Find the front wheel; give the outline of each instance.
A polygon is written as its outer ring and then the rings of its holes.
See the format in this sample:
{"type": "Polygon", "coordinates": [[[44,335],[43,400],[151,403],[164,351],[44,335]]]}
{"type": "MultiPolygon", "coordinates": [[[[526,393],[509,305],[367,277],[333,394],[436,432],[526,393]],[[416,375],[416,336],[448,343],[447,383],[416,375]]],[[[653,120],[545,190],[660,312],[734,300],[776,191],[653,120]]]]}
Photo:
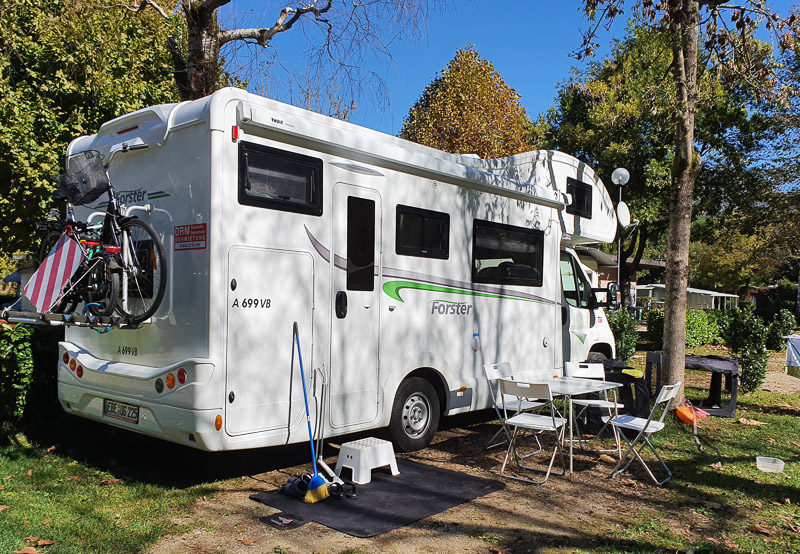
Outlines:
{"type": "Polygon", "coordinates": [[[440,404],[438,396],[433,386],[428,380],[418,377],[411,377],[402,382],[395,396],[389,428],[390,433],[393,441],[400,451],[413,451],[422,449],[430,443],[438,428],[440,416],[440,404]]]}
{"type": "Polygon", "coordinates": [[[141,323],[154,315],[160,305],[165,293],[167,275],[166,258],[162,244],[152,227],[141,220],[132,219],[124,222],[121,226],[123,268],[122,273],[122,294],[118,307],[118,312],[132,324],[141,323]]]}

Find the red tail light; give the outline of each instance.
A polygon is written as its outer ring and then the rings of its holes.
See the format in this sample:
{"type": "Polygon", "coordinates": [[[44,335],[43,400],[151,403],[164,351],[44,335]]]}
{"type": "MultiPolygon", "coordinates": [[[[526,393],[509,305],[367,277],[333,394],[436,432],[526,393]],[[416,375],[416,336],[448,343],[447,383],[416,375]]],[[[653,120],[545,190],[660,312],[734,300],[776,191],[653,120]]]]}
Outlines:
{"type": "Polygon", "coordinates": [[[182,368],[178,370],[177,375],[178,382],[182,384],[186,382],[187,375],[185,370],[182,368]]]}
{"type": "Polygon", "coordinates": [[[79,378],[82,378],[83,374],[83,368],[80,364],[78,367],[77,365],[76,373],[79,378]]]}
{"type": "Polygon", "coordinates": [[[69,356],[68,353],[64,352],[62,356],[62,360],[64,364],[68,364],[69,360],[69,356]]]}

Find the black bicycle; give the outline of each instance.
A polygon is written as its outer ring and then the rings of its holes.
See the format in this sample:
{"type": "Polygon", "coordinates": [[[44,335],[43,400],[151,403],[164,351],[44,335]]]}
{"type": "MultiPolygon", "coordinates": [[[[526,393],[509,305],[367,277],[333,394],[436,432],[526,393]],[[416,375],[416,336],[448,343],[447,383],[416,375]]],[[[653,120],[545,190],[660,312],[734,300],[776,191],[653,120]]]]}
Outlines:
{"type": "Polygon", "coordinates": [[[54,200],[66,202],[66,219],[59,218],[38,223],[37,228],[42,237],[39,255],[40,264],[63,234],[77,243],[83,253],[83,260],[79,268],[67,283],[50,311],[56,313],[72,313],[83,303],[85,312],[98,316],[111,316],[116,310],[128,324],[140,324],[154,315],[164,297],[167,275],[166,258],[162,243],[151,226],[136,217],[123,214],[107,171],[115,153],[147,148],[147,145],[124,146],[113,153],[105,164],[99,152],[91,150],[78,153],[68,158],[66,173],[54,177],[58,188],[53,193],[54,200]],[[73,205],[86,205],[99,199],[104,193],[109,197],[102,224],[93,225],[75,220],[73,205]]]}

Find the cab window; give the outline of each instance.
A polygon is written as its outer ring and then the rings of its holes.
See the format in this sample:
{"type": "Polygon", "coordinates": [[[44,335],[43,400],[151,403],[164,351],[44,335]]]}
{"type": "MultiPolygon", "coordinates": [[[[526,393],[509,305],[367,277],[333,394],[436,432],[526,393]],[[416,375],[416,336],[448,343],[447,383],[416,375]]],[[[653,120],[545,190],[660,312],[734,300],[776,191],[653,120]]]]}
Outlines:
{"type": "Polygon", "coordinates": [[[560,259],[560,268],[562,287],[566,301],[572,306],[582,308],[589,308],[591,292],[591,286],[578,266],[576,260],[568,253],[562,251],[560,259]]]}

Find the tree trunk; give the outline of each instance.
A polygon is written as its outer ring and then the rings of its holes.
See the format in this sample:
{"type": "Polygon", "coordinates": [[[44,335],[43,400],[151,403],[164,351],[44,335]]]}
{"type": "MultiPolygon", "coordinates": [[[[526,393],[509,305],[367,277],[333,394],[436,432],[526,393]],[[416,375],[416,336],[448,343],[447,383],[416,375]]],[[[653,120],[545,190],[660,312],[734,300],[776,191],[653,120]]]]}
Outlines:
{"type": "Polygon", "coordinates": [[[183,101],[201,98],[214,92],[219,76],[220,31],[217,19],[217,12],[216,7],[209,9],[204,2],[189,0],[182,0],[182,8],[185,14],[187,23],[187,39],[188,53],[186,63],[186,72],[185,87],[179,87],[183,101]]]}
{"type": "MultiPolygon", "coordinates": [[[[675,149],[669,205],[669,221],[665,297],[663,367],[665,383],[675,383],[684,379],[685,367],[685,343],[689,248],[693,190],[700,157],[694,147],[694,129],[697,97],[698,27],[699,7],[698,0],[669,0],[669,9],[673,41],[673,70],[676,87],[676,122],[675,149]]],[[[679,393],[679,403],[683,403],[683,386],[679,393]]]]}

